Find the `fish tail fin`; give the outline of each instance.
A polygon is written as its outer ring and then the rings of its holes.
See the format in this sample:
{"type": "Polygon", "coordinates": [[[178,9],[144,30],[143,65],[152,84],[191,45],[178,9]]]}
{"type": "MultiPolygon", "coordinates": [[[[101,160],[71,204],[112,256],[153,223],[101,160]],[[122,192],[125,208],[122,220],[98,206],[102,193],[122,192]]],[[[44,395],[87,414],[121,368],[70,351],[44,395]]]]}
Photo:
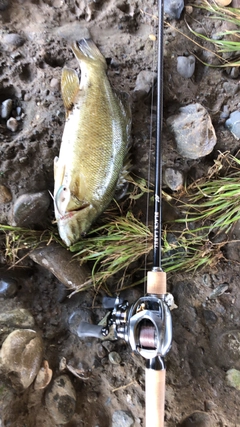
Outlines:
{"type": "Polygon", "coordinates": [[[91,38],[88,39],[84,38],[79,41],[75,42],[72,44],[72,48],[73,52],[78,60],[81,61],[85,62],[94,66],[95,65],[101,65],[105,70],[107,67],[106,61],[105,59],[91,38]]]}

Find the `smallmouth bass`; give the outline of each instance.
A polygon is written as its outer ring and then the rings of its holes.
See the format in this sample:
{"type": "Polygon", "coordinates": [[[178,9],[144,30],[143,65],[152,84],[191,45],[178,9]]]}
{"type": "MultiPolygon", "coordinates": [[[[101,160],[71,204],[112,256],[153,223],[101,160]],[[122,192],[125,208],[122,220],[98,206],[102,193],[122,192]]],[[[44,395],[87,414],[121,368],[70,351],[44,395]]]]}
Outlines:
{"type": "Polygon", "coordinates": [[[131,116],[129,104],[118,96],[112,89],[106,74],[107,65],[104,57],[91,39],[84,39],[74,43],[71,47],[80,67],[81,73],[80,82],[77,72],[68,68],[64,68],[62,73],[61,84],[62,97],[66,111],[66,119],[59,156],[54,159],[54,210],[60,236],[68,247],[85,236],[92,224],[106,208],[113,198],[124,168],[124,163],[127,156],[130,136],[131,116]]]}

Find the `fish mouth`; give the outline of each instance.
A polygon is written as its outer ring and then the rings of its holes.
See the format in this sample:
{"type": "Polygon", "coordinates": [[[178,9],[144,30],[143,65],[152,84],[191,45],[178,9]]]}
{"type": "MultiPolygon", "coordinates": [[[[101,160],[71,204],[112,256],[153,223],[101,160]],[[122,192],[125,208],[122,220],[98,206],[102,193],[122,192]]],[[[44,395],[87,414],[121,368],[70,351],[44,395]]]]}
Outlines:
{"type": "Polygon", "coordinates": [[[90,204],[86,204],[82,206],[77,209],[68,212],[63,215],[61,215],[58,221],[65,221],[70,219],[77,215],[79,212],[85,209],[90,206],[90,204]]]}

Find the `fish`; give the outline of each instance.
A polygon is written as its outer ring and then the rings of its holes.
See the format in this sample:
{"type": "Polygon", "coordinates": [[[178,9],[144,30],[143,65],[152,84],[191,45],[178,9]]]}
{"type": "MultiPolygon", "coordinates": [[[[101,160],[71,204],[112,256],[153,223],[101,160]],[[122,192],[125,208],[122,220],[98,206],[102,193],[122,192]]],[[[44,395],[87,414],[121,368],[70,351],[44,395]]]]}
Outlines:
{"type": "Polygon", "coordinates": [[[54,158],[54,210],[59,234],[64,243],[69,247],[84,237],[98,217],[103,213],[114,197],[116,190],[120,188],[126,174],[126,166],[129,162],[129,151],[131,128],[131,110],[128,94],[119,94],[113,90],[107,76],[107,66],[105,58],[91,38],[85,38],[71,44],[71,48],[77,60],[81,73],[80,79],[76,71],[67,67],[63,67],[61,79],[61,89],[63,102],[66,112],[65,124],[60,147],[59,156],[54,158]]]}

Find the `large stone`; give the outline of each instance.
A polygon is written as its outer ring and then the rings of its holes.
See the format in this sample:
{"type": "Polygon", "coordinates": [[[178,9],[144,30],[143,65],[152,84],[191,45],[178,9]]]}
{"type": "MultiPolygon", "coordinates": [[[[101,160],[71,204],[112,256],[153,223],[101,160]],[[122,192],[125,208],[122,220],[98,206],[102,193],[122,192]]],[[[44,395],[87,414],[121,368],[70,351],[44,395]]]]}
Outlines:
{"type": "Polygon", "coordinates": [[[75,412],[76,402],[76,393],[74,388],[68,376],[66,375],[61,375],[54,380],[51,387],[47,392],[45,400],[49,413],[57,424],[65,424],[69,422],[73,416],[75,412]]]}
{"type": "Polygon", "coordinates": [[[42,191],[35,193],[25,193],[18,197],[14,204],[13,213],[14,225],[25,227],[23,226],[29,226],[39,224],[46,213],[51,201],[48,191],[42,191]]]}
{"type": "Polygon", "coordinates": [[[112,427],[132,427],[134,424],[134,420],[131,415],[124,411],[120,410],[113,412],[112,421],[112,427]]]}
{"type": "Polygon", "coordinates": [[[183,10],[184,6],[184,0],[164,0],[164,11],[168,14],[170,18],[175,19],[179,19],[183,10]]]}
{"type": "Polygon", "coordinates": [[[226,120],[225,125],[231,132],[238,141],[240,138],[240,113],[238,110],[231,113],[229,119],[226,120]]]}
{"type": "Polygon", "coordinates": [[[41,365],[43,354],[43,345],[41,337],[33,330],[29,329],[17,329],[8,335],[8,336],[3,343],[0,354],[0,371],[15,390],[20,392],[26,389],[31,385],[39,371],[41,365]]]}
{"type": "Polygon", "coordinates": [[[86,265],[80,265],[80,262],[74,259],[72,254],[66,249],[60,245],[56,243],[52,243],[47,246],[42,246],[36,249],[30,253],[31,259],[42,266],[46,268],[53,274],[57,277],[60,282],[64,284],[68,288],[74,290],[80,289],[84,285],[91,275],[90,271],[86,265]]]}
{"type": "Polygon", "coordinates": [[[217,141],[215,131],[210,117],[206,109],[200,103],[194,103],[180,108],[179,113],[168,118],[167,123],[171,128],[174,134],[179,154],[190,159],[197,159],[205,156],[211,153],[217,141]]]}

